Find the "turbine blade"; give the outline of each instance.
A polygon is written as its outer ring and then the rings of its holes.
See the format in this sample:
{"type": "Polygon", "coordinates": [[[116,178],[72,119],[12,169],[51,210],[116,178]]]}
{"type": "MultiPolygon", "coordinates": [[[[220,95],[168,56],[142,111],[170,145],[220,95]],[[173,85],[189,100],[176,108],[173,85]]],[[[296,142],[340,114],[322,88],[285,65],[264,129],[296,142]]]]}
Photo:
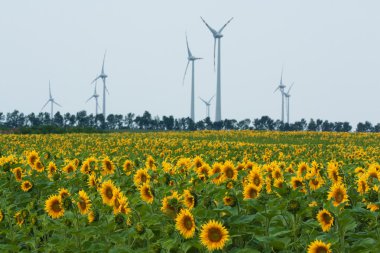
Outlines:
{"type": "Polygon", "coordinates": [[[217,31],[210,26],[202,17],[200,17],[204,23],[213,35],[215,37],[217,35],[217,31]]]}
{"type": "Polygon", "coordinates": [[[106,50],[104,54],[103,62],[102,67],[102,74],[104,74],[104,67],[105,61],[107,50],[106,50]]]}
{"type": "Polygon", "coordinates": [[[227,22],[219,31],[220,34],[225,28],[233,19],[233,17],[228,21],[227,22]]]}
{"type": "Polygon", "coordinates": [[[92,84],[96,82],[100,77],[100,76],[96,77],[91,83],[92,84]]]}
{"type": "Polygon", "coordinates": [[[280,81],[280,85],[284,84],[283,83],[283,65],[282,68],[280,81]]]}
{"type": "Polygon", "coordinates": [[[42,111],[50,101],[51,100],[48,100],[41,109],[40,111],[42,111]]]}
{"type": "Polygon", "coordinates": [[[274,94],[280,87],[279,85],[274,91],[274,94]]]}
{"type": "Polygon", "coordinates": [[[107,86],[105,86],[106,92],[107,90],[108,96],[110,94],[108,90],[107,86]]]}
{"type": "Polygon", "coordinates": [[[202,101],[207,105],[208,104],[207,101],[206,101],[200,97],[198,98],[202,101]]]}
{"type": "Polygon", "coordinates": [[[213,95],[208,102],[210,105],[210,103],[215,96],[216,95],[213,95]]]}
{"type": "Polygon", "coordinates": [[[192,55],[189,47],[187,35],[186,33],[186,42],[187,46],[188,56],[189,58],[193,56],[192,55]]]}
{"type": "Polygon", "coordinates": [[[183,78],[183,86],[184,84],[184,83],[187,72],[190,61],[191,60],[188,60],[185,71],[183,78]]]}
{"type": "Polygon", "coordinates": [[[95,96],[91,96],[87,101],[86,99],[86,103],[88,103],[88,101],[89,101],[95,96]]]}
{"type": "Polygon", "coordinates": [[[287,92],[288,96],[291,89],[294,84],[294,81],[289,88],[287,92]]]}
{"type": "Polygon", "coordinates": [[[60,104],[54,101],[53,102],[53,103],[61,107],[62,107],[60,104]]]}
{"type": "Polygon", "coordinates": [[[52,98],[51,89],[50,79],[49,81],[49,97],[52,98]]]}

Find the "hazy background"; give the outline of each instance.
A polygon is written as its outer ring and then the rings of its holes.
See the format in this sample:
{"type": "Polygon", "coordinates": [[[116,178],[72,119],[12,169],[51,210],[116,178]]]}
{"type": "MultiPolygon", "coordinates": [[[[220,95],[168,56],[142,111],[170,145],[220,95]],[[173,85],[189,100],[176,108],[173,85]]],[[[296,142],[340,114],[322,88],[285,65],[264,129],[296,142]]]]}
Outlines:
{"type": "MultiPolygon", "coordinates": [[[[153,116],[173,115],[177,117],[185,117],[190,115],[190,74],[182,87],[182,79],[187,61],[185,36],[187,30],[192,54],[206,59],[196,62],[196,97],[210,98],[216,91],[216,74],[213,68],[213,38],[198,16],[203,16],[210,25],[218,29],[231,17],[235,18],[225,30],[222,42],[222,118],[254,119],[266,114],[275,119],[280,118],[281,101],[279,93],[273,93],[280,79],[281,67],[284,63],[284,81],[287,85],[294,81],[291,100],[291,121],[302,119],[320,118],[332,121],[349,121],[354,124],[360,121],[368,120],[374,123],[380,122],[380,26],[380,1],[322,0],[315,1],[295,0],[278,1],[270,0],[229,1],[225,0],[194,0],[190,1],[168,0],[153,1],[99,0],[68,0],[62,1],[44,0],[0,1],[0,112],[10,112],[17,109],[25,113],[38,112],[48,98],[48,80],[52,81],[52,92],[57,102],[64,106],[59,111],[74,113],[83,109],[94,113],[94,101],[84,104],[94,91],[90,82],[100,73],[103,54],[107,48],[106,67],[109,93],[107,113],[126,114],[130,112],[141,114],[147,109],[153,116]]],[[[196,103],[196,120],[204,119],[206,106],[197,98],[196,103]]],[[[215,115],[214,102],[211,108],[211,120],[215,115]]],[[[100,81],[97,89],[101,93],[100,81]]]]}

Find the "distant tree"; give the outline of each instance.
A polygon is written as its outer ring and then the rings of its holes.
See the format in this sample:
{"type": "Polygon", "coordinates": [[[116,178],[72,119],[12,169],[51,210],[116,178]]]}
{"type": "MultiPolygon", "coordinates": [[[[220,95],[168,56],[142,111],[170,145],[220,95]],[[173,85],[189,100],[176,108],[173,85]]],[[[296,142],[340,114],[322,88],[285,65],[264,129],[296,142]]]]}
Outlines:
{"type": "Polygon", "coordinates": [[[214,122],[213,125],[213,129],[216,130],[221,130],[223,127],[223,123],[225,122],[221,121],[216,121],[218,122],[214,122]]]}
{"type": "Polygon", "coordinates": [[[358,123],[356,131],[359,132],[373,132],[374,130],[374,129],[371,123],[367,121],[364,123],[358,123]]]}
{"type": "Polygon", "coordinates": [[[263,116],[259,119],[255,119],[254,122],[254,126],[256,130],[273,130],[275,129],[275,125],[273,120],[268,116],[263,116]]]}
{"type": "Polygon", "coordinates": [[[329,122],[326,120],[322,123],[321,127],[321,131],[333,131],[334,127],[334,124],[329,122]]]}
{"type": "Polygon", "coordinates": [[[225,119],[223,122],[223,129],[230,130],[236,129],[237,128],[236,123],[237,125],[237,121],[233,119],[225,119]]]}
{"type": "Polygon", "coordinates": [[[198,121],[195,125],[196,129],[199,130],[204,130],[205,128],[205,123],[202,119],[201,121],[198,121]]]}
{"type": "Polygon", "coordinates": [[[98,128],[102,129],[106,129],[106,122],[103,114],[99,114],[95,116],[95,123],[98,128]]]}
{"type": "Polygon", "coordinates": [[[237,128],[241,130],[248,130],[250,126],[251,122],[251,120],[249,119],[245,119],[240,121],[237,123],[237,128]]]}
{"type": "Polygon", "coordinates": [[[135,114],[131,113],[129,113],[125,116],[124,121],[125,125],[127,129],[132,129],[134,128],[133,124],[134,122],[135,114]]]}
{"type": "Polygon", "coordinates": [[[317,126],[316,122],[312,119],[310,119],[310,121],[307,127],[307,130],[310,131],[317,131],[317,126]]]}
{"type": "Polygon", "coordinates": [[[59,127],[63,127],[64,125],[64,119],[62,115],[61,115],[59,111],[57,111],[54,116],[53,121],[54,125],[55,125],[59,127]]]}
{"type": "Polygon", "coordinates": [[[42,125],[42,123],[39,117],[35,117],[37,116],[33,113],[32,113],[28,115],[27,116],[28,125],[30,125],[32,127],[37,127],[41,125],[42,125]]]}
{"type": "Polygon", "coordinates": [[[77,126],[80,127],[87,127],[89,126],[88,121],[87,112],[84,110],[77,112],[76,116],[77,126]]]}
{"type": "Polygon", "coordinates": [[[316,121],[316,131],[322,131],[322,127],[323,121],[324,120],[318,119],[316,121]]]}
{"type": "Polygon", "coordinates": [[[349,122],[344,122],[343,125],[343,132],[350,132],[352,129],[352,127],[349,122]]]}
{"type": "Polygon", "coordinates": [[[114,130],[115,128],[116,130],[116,124],[115,115],[113,114],[109,114],[107,117],[107,125],[108,129],[114,130]]]}
{"type": "Polygon", "coordinates": [[[375,125],[374,128],[374,132],[380,132],[380,123],[379,123],[375,125]]]}
{"type": "Polygon", "coordinates": [[[213,124],[211,120],[210,121],[210,117],[206,117],[204,120],[205,129],[209,130],[213,129],[213,124]]]}
{"type": "Polygon", "coordinates": [[[18,110],[15,110],[11,113],[7,113],[6,120],[6,126],[10,128],[18,128],[23,127],[26,123],[26,119],[24,114],[19,112],[18,110]]]}
{"type": "Polygon", "coordinates": [[[162,119],[165,131],[166,130],[173,130],[174,126],[174,117],[172,116],[168,116],[170,117],[163,116],[163,119],[162,119]]]}

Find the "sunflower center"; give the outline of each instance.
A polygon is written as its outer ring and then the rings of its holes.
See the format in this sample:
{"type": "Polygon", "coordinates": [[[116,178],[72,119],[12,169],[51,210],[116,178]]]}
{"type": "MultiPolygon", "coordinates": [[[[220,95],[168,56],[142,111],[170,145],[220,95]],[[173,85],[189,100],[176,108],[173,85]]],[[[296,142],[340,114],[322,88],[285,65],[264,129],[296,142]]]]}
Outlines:
{"type": "Polygon", "coordinates": [[[253,181],[253,182],[256,186],[260,185],[260,179],[256,176],[253,181]]]}
{"type": "Polygon", "coordinates": [[[183,222],[184,227],[188,230],[191,230],[193,226],[193,224],[192,220],[189,216],[185,216],[183,222]]]}
{"type": "Polygon", "coordinates": [[[112,199],[113,196],[113,192],[111,188],[107,188],[105,192],[105,195],[108,197],[106,198],[112,199]]]}
{"type": "Polygon", "coordinates": [[[253,189],[250,189],[249,193],[249,197],[252,198],[256,198],[257,196],[257,191],[256,190],[252,188],[253,189]]]}
{"type": "Polygon", "coordinates": [[[318,247],[315,252],[318,253],[327,253],[327,251],[325,247],[318,247]]]}
{"type": "Polygon", "coordinates": [[[322,217],[322,218],[325,223],[329,224],[331,220],[331,216],[329,214],[325,213],[324,213],[322,217]]]}
{"type": "Polygon", "coordinates": [[[61,211],[61,207],[59,201],[54,201],[51,206],[51,209],[55,212],[59,212],[61,211]]]}
{"type": "Polygon", "coordinates": [[[79,202],[80,208],[83,210],[87,209],[86,208],[86,204],[85,200],[81,199],[79,202]]]}
{"type": "Polygon", "coordinates": [[[230,168],[229,167],[226,171],[226,175],[228,178],[232,178],[234,174],[232,169],[230,168]]]}
{"type": "Polygon", "coordinates": [[[140,178],[141,178],[141,182],[145,183],[147,180],[147,179],[146,175],[142,174],[140,178]]]}
{"type": "Polygon", "coordinates": [[[110,162],[108,161],[106,161],[105,164],[107,170],[110,171],[112,170],[112,166],[110,162]]]}
{"type": "Polygon", "coordinates": [[[302,186],[302,182],[298,180],[296,181],[295,182],[295,186],[298,187],[302,186]]]}
{"type": "Polygon", "coordinates": [[[211,228],[208,233],[208,237],[211,242],[218,242],[222,239],[222,235],[220,229],[216,228],[211,228]]]}
{"type": "Polygon", "coordinates": [[[335,198],[336,202],[340,203],[341,202],[343,201],[343,197],[344,197],[342,193],[343,192],[338,191],[340,192],[338,192],[335,194],[335,198]]]}

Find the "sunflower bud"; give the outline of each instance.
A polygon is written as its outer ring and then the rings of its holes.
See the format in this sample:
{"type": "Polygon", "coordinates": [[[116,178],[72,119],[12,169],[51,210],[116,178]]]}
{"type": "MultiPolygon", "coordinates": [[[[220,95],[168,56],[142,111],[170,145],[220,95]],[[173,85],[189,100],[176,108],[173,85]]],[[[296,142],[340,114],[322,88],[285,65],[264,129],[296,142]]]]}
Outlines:
{"type": "Polygon", "coordinates": [[[137,223],[135,228],[138,234],[143,234],[145,231],[145,229],[144,225],[140,222],[137,223]]]}
{"type": "Polygon", "coordinates": [[[287,209],[288,211],[294,214],[298,212],[300,209],[300,205],[299,201],[295,200],[291,200],[288,202],[287,209]]]}
{"type": "Polygon", "coordinates": [[[67,197],[63,199],[63,206],[65,210],[71,210],[73,206],[72,201],[70,197],[67,197]]]}
{"type": "Polygon", "coordinates": [[[125,223],[125,218],[123,214],[122,213],[118,213],[115,217],[115,223],[119,225],[121,225],[125,223]]]}

